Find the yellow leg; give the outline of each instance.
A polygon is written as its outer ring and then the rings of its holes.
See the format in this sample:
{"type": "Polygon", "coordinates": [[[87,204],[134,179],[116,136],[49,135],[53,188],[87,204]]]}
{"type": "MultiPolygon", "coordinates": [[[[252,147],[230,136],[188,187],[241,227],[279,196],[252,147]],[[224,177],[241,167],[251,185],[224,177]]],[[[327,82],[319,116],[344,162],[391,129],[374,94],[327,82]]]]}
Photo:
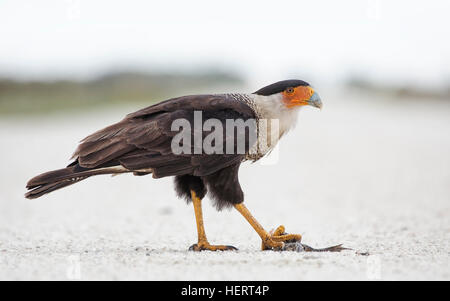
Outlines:
{"type": "Polygon", "coordinates": [[[245,206],[243,203],[233,205],[239,211],[255,230],[262,239],[262,250],[272,249],[279,250],[283,249],[284,245],[284,242],[293,241],[301,241],[301,234],[286,234],[284,226],[279,226],[274,232],[270,233],[265,230],[251,214],[249,210],[245,206]]]}
{"type": "Polygon", "coordinates": [[[196,220],[198,236],[198,243],[191,246],[188,250],[199,251],[206,250],[215,251],[236,250],[238,249],[232,246],[222,245],[210,245],[207,239],[204,227],[201,200],[196,194],[195,192],[191,190],[191,196],[194,208],[196,220]]]}

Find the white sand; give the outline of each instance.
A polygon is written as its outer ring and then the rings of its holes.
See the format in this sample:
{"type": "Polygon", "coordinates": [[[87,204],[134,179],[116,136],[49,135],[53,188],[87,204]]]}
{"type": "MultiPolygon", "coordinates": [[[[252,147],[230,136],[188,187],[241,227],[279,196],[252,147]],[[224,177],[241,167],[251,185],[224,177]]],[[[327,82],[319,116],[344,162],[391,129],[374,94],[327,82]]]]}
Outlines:
{"type": "Polygon", "coordinates": [[[78,278],[86,280],[136,279],[163,280],[238,280],[373,279],[450,279],[450,104],[367,99],[355,96],[350,100],[323,93],[325,107],[322,112],[308,108],[303,111],[297,129],[282,140],[279,163],[272,165],[244,164],[240,176],[248,206],[263,225],[269,229],[284,223],[288,232],[303,234],[303,242],[317,248],[340,243],[359,251],[370,251],[370,256],[356,255],[354,251],[325,253],[261,252],[258,236],[236,211],[216,212],[206,200],[204,210],[207,233],[211,242],[231,244],[239,248],[238,252],[217,253],[209,252],[195,253],[186,251],[196,238],[193,210],[175,197],[171,179],[154,180],[150,177],[134,177],[130,175],[96,177],[36,200],[23,199],[25,182],[31,177],[41,172],[62,167],[74,149],[77,141],[98,128],[118,120],[131,110],[126,109],[105,113],[93,112],[72,117],[68,114],[42,119],[4,118],[0,121],[1,157],[3,167],[0,171],[0,280],[78,278]]]}

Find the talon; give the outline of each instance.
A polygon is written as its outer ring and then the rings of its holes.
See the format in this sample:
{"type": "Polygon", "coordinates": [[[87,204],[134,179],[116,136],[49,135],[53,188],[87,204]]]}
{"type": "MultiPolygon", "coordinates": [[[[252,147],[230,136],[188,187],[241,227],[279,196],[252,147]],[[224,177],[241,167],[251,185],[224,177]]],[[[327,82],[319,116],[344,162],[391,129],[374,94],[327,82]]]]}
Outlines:
{"type": "Polygon", "coordinates": [[[188,250],[191,251],[201,251],[198,246],[197,244],[194,244],[190,246],[188,250]]]}
{"type": "Polygon", "coordinates": [[[271,231],[272,236],[279,236],[283,234],[285,234],[285,227],[282,225],[280,225],[275,231],[271,231]]]}
{"type": "Polygon", "coordinates": [[[272,236],[272,239],[275,241],[280,241],[292,243],[290,242],[296,242],[301,241],[302,236],[299,234],[282,234],[284,235],[276,236],[272,236]]]}
{"type": "Polygon", "coordinates": [[[209,251],[236,251],[238,250],[236,247],[228,245],[210,245],[209,243],[207,244],[193,244],[193,245],[189,247],[189,251],[198,251],[196,252],[208,250],[209,251]]]}
{"type": "Polygon", "coordinates": [[[285,243],[291,243],[300,242],[302,237],[300,234],[287,234],[285,231],[285,227],[282,225],[281,225],[274,230],[270,231],[269,235],[263,240],[261,249],[264,250],[283,250],[285,247],[285,243]]]}
{"type": "Polygon", "coordinates": [[[284,246],[284,242],[274,240],[272,236],[269,236],[263,240],[262,245],[262,250],[266,250],[270,249],[279,250],[283,249],[284,246]]]}
{"type": "Polygon", "coordinates": [[[285,246],[285,242],[298,241],[298,243],[301,239],[301,235],[297,234],[288,234],[285,232],[285,228],[282,224],[273,231],[267,232],[258,222],[251,214],[243,203],[238,203],[233,206],[239,211],[255,230],[258,234],[262,240],[261,247],[262,250],[282,250],[285,246]]]}

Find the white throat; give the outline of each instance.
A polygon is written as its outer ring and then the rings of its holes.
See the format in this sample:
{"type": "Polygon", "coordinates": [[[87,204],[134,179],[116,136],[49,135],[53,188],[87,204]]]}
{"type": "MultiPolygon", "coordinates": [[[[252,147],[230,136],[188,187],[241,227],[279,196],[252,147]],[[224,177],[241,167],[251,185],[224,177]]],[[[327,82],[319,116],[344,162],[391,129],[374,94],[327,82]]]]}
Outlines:
{"type": "Polygon", "coordinates": [[[258,143],[257,149],[252,149],[251,151],[256,154],[248,158],[252,160],[257,160],[271,151],[276,145],[283,135],[295,127],[299,109],[297,108],[287,108],[282,101],[282,95],[280,93],[268,96],[264,96],[253,94],[249,95],[250,103],[256,114],[258,119],[258,143]],[[278,130],[272,130],[271,125],[274,122],[271,120],[276,120],[278,126],[278,130]],[[265,129],[261,128],[261,120],[266,120],[267,124],[267,128],[265,129]]]}
{"type": "Polygon", "coordinates": [[[284,105],[282,101],[282,97],[281,93],[268,96],[264,96],[253,94],[251,95],[254,103],[254,107],[253,108],[256,112],[259,119],[275,119],[279,120],[280,138],[287,132],[295,127],[297,121],[298,113],[300,107],[294,108],[288,108],[284,105]]]}

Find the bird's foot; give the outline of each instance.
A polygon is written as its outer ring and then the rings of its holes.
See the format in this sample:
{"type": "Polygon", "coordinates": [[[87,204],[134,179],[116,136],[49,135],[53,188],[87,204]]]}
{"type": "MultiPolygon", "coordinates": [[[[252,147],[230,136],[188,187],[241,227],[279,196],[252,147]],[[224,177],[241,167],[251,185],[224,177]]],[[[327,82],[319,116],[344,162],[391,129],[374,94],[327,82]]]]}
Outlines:
{"type": "Polygon", "coordinates": [[[267,240],[262,242],[262,250],[292,251],[301,252],[339,252],[345,250],[351,250],[353,249],[343,247],[342,244],[337,245],[325,248],[313,248],[307,245],[301,243],[302,236],[299,234],[286,234],[284,226],[279,226],[275,231],[271,231],[269,236],[267,240]]]}
{"type": "Polygon", "coordinates": [[[191,246],[190,245],[189,251],[202,251],[206,250],[211,251],[234,251],[239,250],[233,246],[225,245],[211,245],[207,242],[200,242],[191,246]]]}
{"type": "Polygon", "coordinates": [[[284,250],[286,244],[300,242],[302,237],[300,234],[288,234],[285,232],[285,228],[282,224],[278,228],[273,231],[271,231],[267,237],[263,238],[262,245],[262,250],[284,250]]]}

